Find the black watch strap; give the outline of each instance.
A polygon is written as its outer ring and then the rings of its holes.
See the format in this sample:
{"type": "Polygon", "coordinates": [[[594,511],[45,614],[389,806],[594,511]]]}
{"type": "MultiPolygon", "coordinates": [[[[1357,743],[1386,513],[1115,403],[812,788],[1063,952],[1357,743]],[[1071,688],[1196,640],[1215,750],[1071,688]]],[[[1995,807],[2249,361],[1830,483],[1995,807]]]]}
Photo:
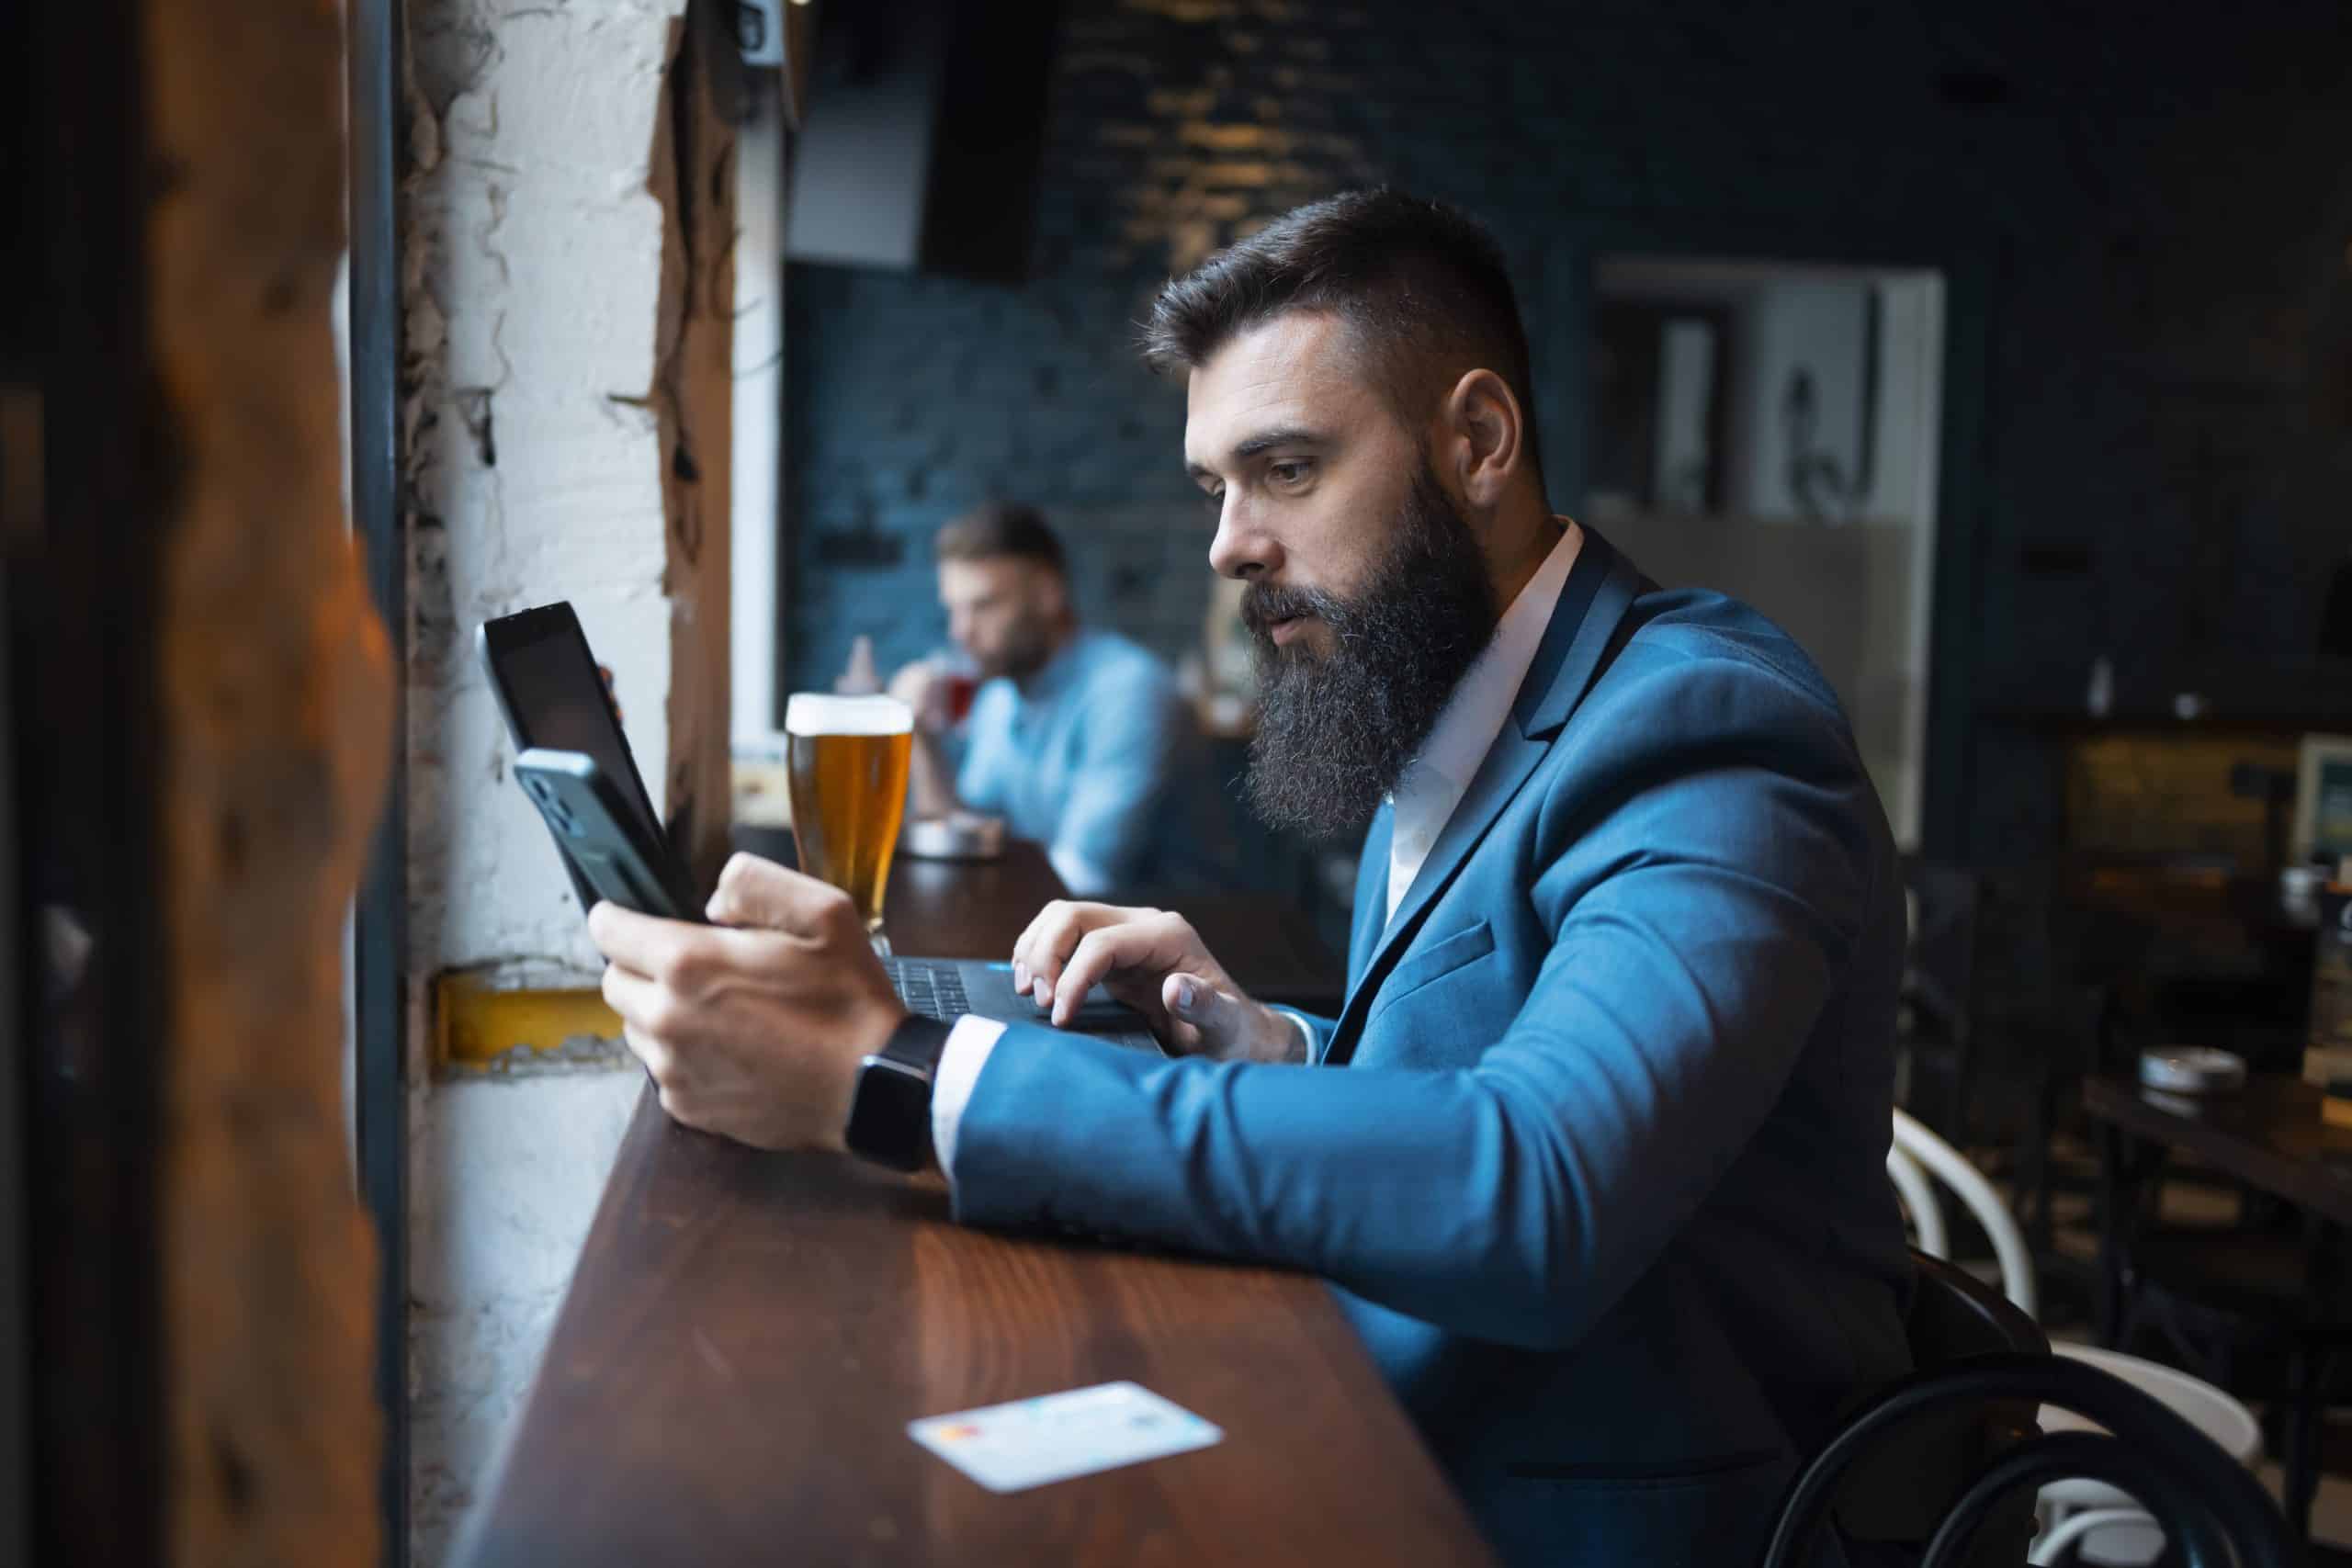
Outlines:
{"type": "Polygon", "coordinates": [[[951,1022],[911,1012],[899,1024],[879,1055],[928,1074],[933,1074],[953,1028],[951,1022]]]}
{"type": "Polygon", "coordinates": [[[953,1025],[918,1014],[902,1020],[880,1051],[863,1058],[842,1140],[852,1154],[891,1168],[912,1172],[933,1162],[931,1110],[935,1071],[953,1025]]]}

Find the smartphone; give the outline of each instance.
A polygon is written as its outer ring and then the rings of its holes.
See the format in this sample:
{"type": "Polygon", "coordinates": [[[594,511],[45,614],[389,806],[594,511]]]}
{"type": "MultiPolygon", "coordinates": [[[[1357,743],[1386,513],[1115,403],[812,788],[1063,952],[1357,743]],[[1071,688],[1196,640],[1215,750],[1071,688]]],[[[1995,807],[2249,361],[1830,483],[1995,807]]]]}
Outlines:
{"type": "MultiPolygon", "coordinates": [[[[667,836],[644,786],[610,694],[571,604],[560,601],[485,622],[477,629],[477,651],[518,754],[534,747],[582,754],[594,761],[620,803],[615,815],[640,829],[640,840],[668,848],[667,836]]],[[[597,891],[570,851],[568,839],[558,833],[565,865],[583,911],[596,900],[597,891]]]]}
{"type": "Polygon", "coordinates": [[[478,648],[486,674],[518,750],[539,747],[582,752],[594,760],[635,818],[656,838],[667,837],[639,775],[610,694],[571,604],[560,601],[482,623],[477,636],[478,648]]]}
{"type": "Polygon", "coordinates": [[[532,747],[522,751],[514,766],[516,778],[549,829],[569,866],[588,885],[582,899],[609,901],[639,913],[700,923],[690,876],[666,842],[647,833],[605,771],[585,752],[532,747]]]}

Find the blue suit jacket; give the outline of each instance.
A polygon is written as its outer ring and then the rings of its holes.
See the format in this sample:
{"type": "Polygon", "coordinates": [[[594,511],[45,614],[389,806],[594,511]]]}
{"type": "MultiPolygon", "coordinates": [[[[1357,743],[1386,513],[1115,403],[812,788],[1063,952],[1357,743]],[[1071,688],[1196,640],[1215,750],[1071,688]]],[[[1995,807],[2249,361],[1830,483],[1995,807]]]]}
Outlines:
{"type": "Polygon", "coordinates": [[[1387,814],[1374,823],[1362,861],[1345,1010],[1319,1026],[1315,1066],[1165,1061],[1030,1026],[1006,1032],[960,1120],[955,1176],[959,1215],[977,1223],[1100,1232],[1313,1270],[1332,1281],[1351,1319],[1506,1561],[1718,1567],[1751,1560],[1785,1480],[1854,1397],[1906,1369],[1907,1252],[1887,1178],[1892,1042],[1905,921],[1898,861],[1837,698],[1797,646],[1751,610],[1711,592],[1658,591],[1590,529],[1511,715],[1392,920],[1385,923],[1387,814]]]}

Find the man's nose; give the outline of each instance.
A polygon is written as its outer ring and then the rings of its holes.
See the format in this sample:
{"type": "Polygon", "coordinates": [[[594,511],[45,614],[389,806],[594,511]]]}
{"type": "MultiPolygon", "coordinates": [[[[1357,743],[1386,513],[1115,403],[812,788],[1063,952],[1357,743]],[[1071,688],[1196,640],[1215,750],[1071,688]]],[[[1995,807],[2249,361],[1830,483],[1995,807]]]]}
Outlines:
{"type": "Polygon", "coordinates": [[[1209,560],[1212,569],[1221,576],[1248,581],[1277,571],[1283,560],[1280,545],[1271,535],[1250,521],[1245,507],[1230,502],[1220,513],[1218,528],[1210,547],[1209,560]]]}

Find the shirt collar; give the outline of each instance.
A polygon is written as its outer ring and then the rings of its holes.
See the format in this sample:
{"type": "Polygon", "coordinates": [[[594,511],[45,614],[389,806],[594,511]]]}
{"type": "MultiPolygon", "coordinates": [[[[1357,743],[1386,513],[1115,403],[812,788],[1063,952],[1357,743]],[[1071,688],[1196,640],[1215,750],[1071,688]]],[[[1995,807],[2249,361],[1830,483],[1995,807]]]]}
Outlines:
{"type": "Polygon", "coordinates": [[[1447,701],[1420,751],[1401,774],[1394,793],[1398,835],[1431,840],[1466,789],[1509,715],[1557,604],[1582,541],[1582,531],[1571,523],[1501,616],[1492,638],[1447,701]]]}

